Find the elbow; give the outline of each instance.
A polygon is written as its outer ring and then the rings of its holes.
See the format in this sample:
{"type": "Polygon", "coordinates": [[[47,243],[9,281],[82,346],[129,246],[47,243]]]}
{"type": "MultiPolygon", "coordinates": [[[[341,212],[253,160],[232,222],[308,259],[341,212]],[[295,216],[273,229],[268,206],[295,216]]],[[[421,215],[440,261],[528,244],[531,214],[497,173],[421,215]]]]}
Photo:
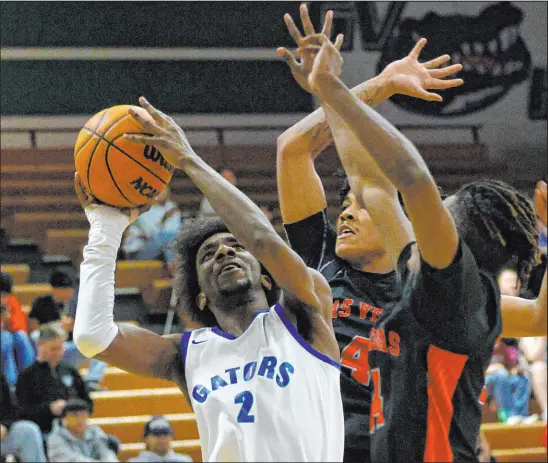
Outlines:
{"type": "Polygon", "coordinates": [[[81,353],[87,358],[91,358],[104,351],[109,345],[105,345],[98,333],[86,329],[77,321],[74,326],[73,335],[73,339],[76,346],[81,353]]]}
{"type": "Polygon", "coordinates": [[[399,180],[397,187],[397,189],[403,195],[416,192],[421,191],[425,188],[430,187],[433,183],[435,186],[435,182],[428,170],[419,165],[415,165],[411,166],[406,166],[398,176],[399,180]]]}

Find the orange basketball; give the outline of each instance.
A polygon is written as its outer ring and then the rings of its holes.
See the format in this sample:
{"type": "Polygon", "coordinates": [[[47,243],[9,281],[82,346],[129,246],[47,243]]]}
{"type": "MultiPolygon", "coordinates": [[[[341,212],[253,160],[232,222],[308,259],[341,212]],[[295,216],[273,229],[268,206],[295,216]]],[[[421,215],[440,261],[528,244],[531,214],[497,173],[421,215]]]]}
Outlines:
{"type": "MultiPolygon", "coordinates": [[[[130,105],[119,105],[103,110],[89,119],[79,134],[74,149],[76,170],[89,193],[102,202],[115,207],[133,207],[142,205],[151,201],[166,188],[172,177],[173,168],[156,148],[127,140],[122,135],[129,133],[144,133],[143,126],[128,113],[130,105]]],[[[134,106],[132,107],[146,118],[151,119],[150,115],[142,108],[134,106]]]]}

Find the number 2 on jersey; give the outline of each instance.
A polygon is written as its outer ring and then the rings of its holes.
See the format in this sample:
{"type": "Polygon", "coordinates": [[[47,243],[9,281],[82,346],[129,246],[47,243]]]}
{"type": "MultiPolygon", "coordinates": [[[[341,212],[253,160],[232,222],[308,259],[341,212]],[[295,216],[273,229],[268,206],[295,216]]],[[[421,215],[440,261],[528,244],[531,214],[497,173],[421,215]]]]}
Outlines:
{"type": "Polygon", "coordinates": [[[253,405],[254,401],[254,397],[250,391],[243,391],[235,396],[234,403],[237,404],[243,404],[238,414],[237,419],[238,423],[254,423],[255,419],[255,415],[250,415],[250,411],[253,405]]]}
{"type": "Polygon", "coordinates": [[[383,399],[381,395],[381,382],[380,371],[378,368],[371,370],[368,359],[370,339],[359,336],[355,336],[352,340],[343,350],[341,354],[341,363],[352,370],[352,377],[361,384],[368,385],[372,380],[372,385],[373,395],[370,410],[370,433],[372,433],[378,428],[384,425],[385,421],[383,411],[383,399]]]}

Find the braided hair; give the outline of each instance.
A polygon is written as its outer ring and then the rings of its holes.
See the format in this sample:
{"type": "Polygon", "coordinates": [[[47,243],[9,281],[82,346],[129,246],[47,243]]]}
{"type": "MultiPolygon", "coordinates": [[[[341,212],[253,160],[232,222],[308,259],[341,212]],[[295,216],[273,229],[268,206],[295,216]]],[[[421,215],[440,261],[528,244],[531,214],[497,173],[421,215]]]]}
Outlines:
{"type": "Polygon", "coordinates": [[[531,270],[538,258],[538,231],[536,227],[536,215],[531,200],[526,196],[511,186],[501,181],[493,180],[483,180],[464,185],[454,194],[454,201],[449,207],[455,221],[459,235],[469,246],[479,266],[495,274],[506,264],[513,262],[523,285],[527,282],[531,270]]]}

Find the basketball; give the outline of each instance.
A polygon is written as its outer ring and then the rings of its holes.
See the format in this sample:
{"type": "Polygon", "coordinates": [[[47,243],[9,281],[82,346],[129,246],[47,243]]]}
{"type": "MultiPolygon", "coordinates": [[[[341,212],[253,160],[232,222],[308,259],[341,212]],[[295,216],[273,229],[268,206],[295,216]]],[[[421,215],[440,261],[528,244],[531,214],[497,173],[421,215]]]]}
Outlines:
{"type": "MultiPolygon", "coordinates": [[[[139,134],[144,133],[142,125],[129,114],[130,105],[117,105],[101,111],[88,120],[78,136],[74,149],[75,165],[84,186],[91,195],[105,204],[116,207],[136,207],[150,202],[166,188],[172,177],[173,168],[156,148],[127,140],[123,135],[130,133],[139,134]]],[[[147,119],[152,117],[142,108],[133,105],[133,109],[147,119]]]]}

